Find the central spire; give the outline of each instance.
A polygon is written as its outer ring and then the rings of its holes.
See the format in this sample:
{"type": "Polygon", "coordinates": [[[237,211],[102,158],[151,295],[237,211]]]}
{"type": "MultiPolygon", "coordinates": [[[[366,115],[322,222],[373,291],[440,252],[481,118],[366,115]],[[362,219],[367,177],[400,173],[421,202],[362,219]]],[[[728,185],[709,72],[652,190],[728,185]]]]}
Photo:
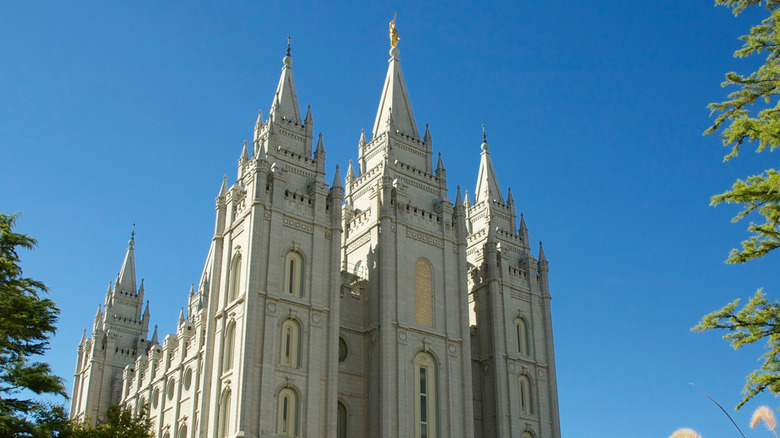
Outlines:
{"type": "Polygon", "coordinates": [[[488,150],[489,146],[486,139],[485,125],[483,123],[483,131],[482,135],[483,141],[481,147],[482,151],[480,165],[475,194],[475,205],[484,200],[488,201],[492,199],[504,204],[504,201],[488,150]]]}
{"type": "Polygon", "coordinates": [[[394,18],[390,23],[390,36],[391,44],[389,65],[372,133],[372,139],[386,130],[397,130],[416,139],[420,138],[401,68],[397,44],[400,39],[396,30],[394,18]]]}
{"type": "Polygon", "coordinates": [[[274,118],[279,117],[293,122],[298,125],[302,124],[299,106],[292,71],[292,58],[290,54],[291,49],[290,44],[290,38],[288,34],[288,43],[286,49],[286,55],[283,59],[284,65],[282,69],[282,74],[279,81],[272,106],[270,116],[274,118]]]}

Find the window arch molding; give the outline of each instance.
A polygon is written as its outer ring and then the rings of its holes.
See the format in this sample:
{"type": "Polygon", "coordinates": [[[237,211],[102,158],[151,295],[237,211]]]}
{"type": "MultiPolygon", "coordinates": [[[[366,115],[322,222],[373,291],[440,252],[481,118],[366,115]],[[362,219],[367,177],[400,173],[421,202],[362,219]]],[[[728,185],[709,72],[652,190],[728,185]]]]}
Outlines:
{"type": "Polygon", "coordinates": [[[348,438],[348,423],[349,411],[346,404],[343,400],[339,399],[337,403],[337,438],[348,438]]]}
{"type": "Polygon", "coordinates": [[[226,304],[231,302],[240,296],[242,275],[241,276],[242,266],[242,256],[239,245],[237,246],[231,259],[228,274],[228,283],[226,304]]]}
{"type": "Polygon", "coordinates": [[[230,423],[232,396],[232,392],[230,387],[224,389],[220,398],[220,404],[218,410],[217,433],[217,438],[225,438],[230,432],[230,423]]]}
{"type": "Polygon", "coordinates": [[[301,322],[296,318],[291,316],[281,321],[280,328],[280,364],[287,367],[299,368],[301,363],[303,331],[301,322]]]}
{"type": "Polygon", "coordinates": [[[287,249],[284,253],[284,269],[282,285],[282,295],[298,297],[304,296],[305,276],[306,259],[296,243],[293,247],[287,249]]]}
{"type": "Polygon", "coordinates": [[[222,340],[223,340],[222,351],[222,372],[225,373],[233,368],[233,360],[235,355],[236,345],[236,334],[237,324],[235,320],[231,320],[227,322],[222,340]]]}
{"type": "Polygon", "coordinates": [[[434,354],[426,348],[419,351],[415,354],[413,362],[414,370],[413,374],[414,378],[413,383],[414,387],[415,399],[414,409],[415,411],[415,438],[434,437],[438,436],[439,411],[438,406],[438,361],[434,354]]]}
{"type": "Polygon", "coordinates": [[[535,414],[535,393],[533,386],[532,380],[528,374],[523,373],[518,378],[518,388],[520,408],[521,415],[531,415],[535,414]]]}
{"type": "Polygon", "coordinates": [[[530,325],[525,317],[519,312],[515,319],[515,327],[517,347],[517,352],[521,355],[526,357],[531,355],[531,342],[530,325]]]}
{"type": "Polygon", "coordinates": [[[288,385],[284,385],[279,388],[276,395],[277,399],[277,408],[276,435],[284,437],[295,437],[300,436],[301,402],[299,393],[295,387],[288,385]]]}
{"type": "Polygon", "coordinates": [[[535,438],[535,436],[531,430],[526,430],[522,433],[521,438],[535,438]]]}

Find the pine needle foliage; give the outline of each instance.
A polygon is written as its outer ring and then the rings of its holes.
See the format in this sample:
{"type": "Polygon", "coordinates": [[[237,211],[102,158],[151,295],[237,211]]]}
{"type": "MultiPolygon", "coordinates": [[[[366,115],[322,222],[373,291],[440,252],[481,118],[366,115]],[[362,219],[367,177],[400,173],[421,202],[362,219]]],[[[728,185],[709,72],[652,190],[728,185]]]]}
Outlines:
{"type": "Polygon", "coordinates": [[[17,216],[0,214],[0,437],[7,432],[11,436],[36,436],[38,428],[35,419],[51,416],[51,406],[37,402],[35,394],[54,394],[67,397],[62,379],[54,375],[48,363],[34,361],[35,356],[40,356],[47,350],[50,337],[54,334],[59,310],[53,301],[46,297],[47,288],[42,282],[23,276],[18,250],[35,248],[36,240],[26,235],[13,232],[17,216]]]}
{"type": "Polygon", "coordinates": [[[766,341],[766,353],[762,356],[763,362],[760,368],[750,373],[746,378],[746,382],[743,390],[744,398],[736,405],[737,410],[756,395],[766,390],[776,394],[780,394],[780,305],[777,301],[770,303],[760,289],[742,308],[738,310],[740,299],[735,300],[719,310],[704,316],[701,322],[691,330],[702,332],[715,329],[723,330],[727,332],[723,337],[728,341],[735,350],[747,345],[761,341],[766,341]]]}
{"type": "MultiPolygon", "coordinates": [[[[713,125],[706,130],[705,134],[719,134],[725,147],[730,147],[730,151],[723,159],[727,161],[737,156],[745,143],[756,143],[756,152],[773,151],[780,145],[780,88],[780,0],[715,0],[716,4],[732,8],[734,14],[738,15],[750,6],[763,6],[769,15],[758,25],[751,28],[750,33],[740,38],[745,44],[733,54],[736,58],[765,55],[764,63],[756,71],[746,75],[730,72],[726,74],[722,87],[737,87],[724,102],[713,103],[708,106],[715,118],[713,125]],[[757,112],[753,105],[759,105],[757,112]]],[[[735,182],[730,190],[712,197],[711,205],[726,203],[741,204],[742,210],[731,220],[736,223],[750,215],[763,217],[763,223],[750,223],[748,229],[752,235],[742,243],[742,249],[733,249],[727,261],[731,263],[742,263],[765,255],[780,246],[780,177],[776,169],[769,168],[760,173],[735,182]]]]}

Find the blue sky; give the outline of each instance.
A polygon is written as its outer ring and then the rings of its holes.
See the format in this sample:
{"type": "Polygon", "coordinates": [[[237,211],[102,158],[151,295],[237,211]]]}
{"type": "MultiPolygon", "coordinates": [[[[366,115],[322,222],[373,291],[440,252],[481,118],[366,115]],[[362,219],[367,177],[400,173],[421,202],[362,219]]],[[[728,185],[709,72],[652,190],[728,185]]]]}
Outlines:
{"type": "MultiPolygon", "coordinates": [[[[77,344],[121,266],[133,222],[137,223],[136,263],[151,302],[152,322],[164,333],[172,330],[191,283],[198,280],[213,231],[214,201],[224,173],[233,180],[243,141],[250,138],[258,110],[268,113],[281,69],[287,34],[292,35],[295,80],[301,108],[311,103],[316,132],[323,132],[328,174],[356,157],[360,130],[372,128],[387,64],[387,23],[397,11],[402,65],[418,125],[430,124],[435,152],[442,152],[452,198],[457,183],[473,192],[478,168],[482,123],[486,123],[491,152],[502,189],[512,187],[518,210],[524,213],[533,241],[543,240],[550,268],[562,432],[565,437],[664,437],[683,426],[696,428],[705,438],[736,437],[727,418],[688,382],[695,382],[730,409],[738,402],[745,375],[759,365],[760,346],[735,353],[717,334],[690,333],[701,316],[763,286],[772,300],[780,290],[777,252],[741,267],[723,264],[729,250],[746,237],[746,224],[729,223],[737,208],[708,206],[710,196],[728,188],[733,181],[777,165],[769,153],[753,154],[748,147],[740,158],[724,164],[719,138],[701,136],[711,120],[705,104],[725,98],[719,85],[726,71],[751,72],[758,60],[731,58],[741,36],[763,16],[759,10],[738,17],[706,0],[683,1],[551,2],[343,2],[36,2],[0,2],[0,212],[22,212],[17,229],[39,239],[39,248],[22,256],[25,273],[46,283],[62,311],[57,334],[45,358],[71,386],[77,344]]],[[[780,405],[773,396],[765,394],[733,416],[745,430],[751,410],[761,404],[780,405]]],[[[747,436],[762,436],[766,431],[747,431],[747,436]]]]}

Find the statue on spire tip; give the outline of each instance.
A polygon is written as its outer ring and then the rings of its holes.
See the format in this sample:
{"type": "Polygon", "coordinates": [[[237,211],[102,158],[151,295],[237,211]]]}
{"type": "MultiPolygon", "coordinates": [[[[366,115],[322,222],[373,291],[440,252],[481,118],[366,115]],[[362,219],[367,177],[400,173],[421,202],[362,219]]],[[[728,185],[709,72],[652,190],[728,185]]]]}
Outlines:
{"type": "Polygon", "coordinates": [[[394,18],[389,24],[390,35],[391,45],[392,48],[396,48],[397,45],[400,38],[397,31],[395,23],[397,18],[397,13],[395,13],[394,18]]]}

